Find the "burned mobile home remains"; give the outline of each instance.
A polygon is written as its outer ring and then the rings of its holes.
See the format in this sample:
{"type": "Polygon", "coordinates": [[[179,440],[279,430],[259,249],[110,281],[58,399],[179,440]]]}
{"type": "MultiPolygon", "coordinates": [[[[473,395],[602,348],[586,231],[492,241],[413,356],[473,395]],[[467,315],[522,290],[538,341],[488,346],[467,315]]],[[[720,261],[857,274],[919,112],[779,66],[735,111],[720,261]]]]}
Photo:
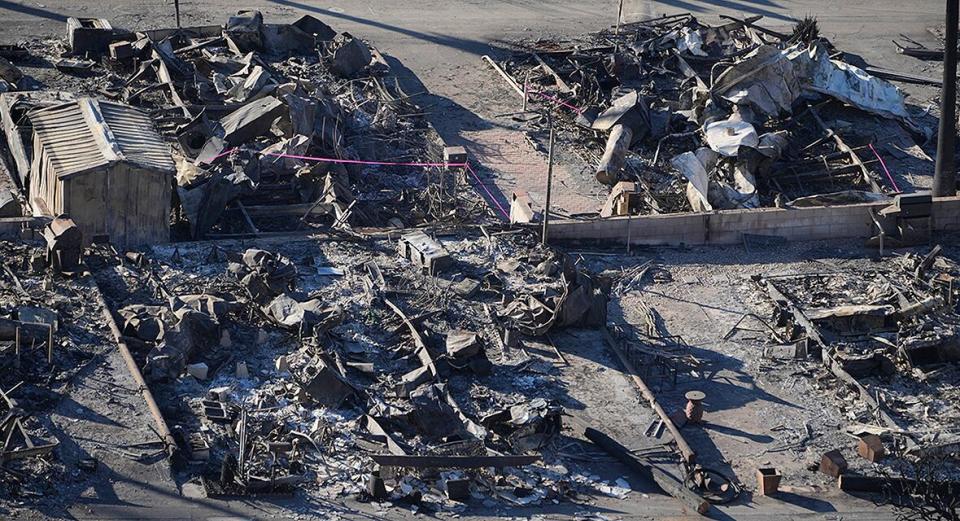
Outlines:
{"type": "Polygon", "coordinates": [[[453,516],[550,507],[569,516],[666,498],[670,507],[695,516],[757,508],[780,512],[770,498],[827,494],[832,502],[854,501],[838,492],[880,492],[945,501],[960,479],[957,393],[960,329],[957,251],[945,234],[960,230],[960,198],[931,196],[930,119],[889,79],[899,76],[860,66],[820,35],[816,19],[806,18],[786,33],[764,28],[756,16],[709,25],[689,14],[663,16],[566,41],[519,42],[477,72],[518,93],[521,110],[497,134],[548,151],[544,169],[519,180],[480,163],[484,144],[441,135],[384,56],[367,42],[307,14],[290,23],[270,23],[258,10],[241,10],[219,25],[128,31],[103,18],[67,18],[65,38],[0,47],[0,237],[0,505],[37,509],[80,498],[92,484],[161,464],[175,496],[217,505],[228,499],[284,498],[317,516],[428,513],[453,516]],[[589,168],[552,184],[555,161],[589,168]],[[637,245],[742,245],[712,249],[631,249],[637,245]],[[946,462],[934,479],[902,466],[946,462]],[[524,183],[545,172],[546,192],[526,192],[524,183]],[[804,240],[839,239],[845,247],[802,246],[804,240]],[[566,204],[568,193],[591,194],[566,204]]]}

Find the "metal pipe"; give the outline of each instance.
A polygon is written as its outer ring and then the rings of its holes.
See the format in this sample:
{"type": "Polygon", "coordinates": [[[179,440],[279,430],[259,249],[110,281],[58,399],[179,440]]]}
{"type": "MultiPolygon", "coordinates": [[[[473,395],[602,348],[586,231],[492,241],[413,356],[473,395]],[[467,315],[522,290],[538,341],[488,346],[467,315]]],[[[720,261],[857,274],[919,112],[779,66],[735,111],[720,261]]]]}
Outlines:
{"type": "Polygon", "coordinates": [[[943,84],[941,98],[941,109],[936,164],[933,185],[933,196],[953,196],[956,192],[955,151],[956,129],[956,100],[958,25],[960,21],[960,0],[946,0],[946,36],[943,75],[943,84]]]}
{"type": "Polygon", "coordinates": [[[617,341],[612,336],[607,328],[603,326],[602,331],[606,341],[621,362],[640,393],[648,402],[651,407],[661,419],[670,431],[684,462],[690,464],[696,463],[696,453],[685,439],[679,429],[659,403],[655,396],[637,372],[634,366],[625,355],[617,341]]]}
{"type": "Polygon", "coordinates": [[[127,345],[122,339],[121,333],[114,319],[109,307],[98,286],[96,293],[96,298],[101,308],[105,320],[115,338],[117,345],[130,373],[138,387],[154,419],[157,431],[166,445],[168,455],[173,456],[177,449],[177,445],[148,386],[143,377],[127,345]]]}

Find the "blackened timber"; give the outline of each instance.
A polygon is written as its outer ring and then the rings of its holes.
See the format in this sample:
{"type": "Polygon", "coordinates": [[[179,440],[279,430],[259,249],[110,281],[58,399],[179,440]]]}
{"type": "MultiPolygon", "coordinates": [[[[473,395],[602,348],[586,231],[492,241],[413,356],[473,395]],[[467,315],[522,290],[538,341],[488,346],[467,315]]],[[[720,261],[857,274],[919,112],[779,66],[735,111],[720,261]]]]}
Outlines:
{"type": "MultiPolygon", "coordinates": [[[[824,365],[839,379],[846,384],[856,389],[859,395],[872,409],[876,411],[879,417],[887,427],[898,429],[901,428],[894,418],[887,413],[885,409],[870,392],[867,388],[851,375],[825,350],[822,354],[824,365]]],[[[908,436],[905,437],[908,448],[912,449],[917,444],[908,436]]]]}
{"type": "Polygon", "coordinates": [[[593,428],[585,428],[584,436],[616,459],[629,467],[647,480],[655,483],[666,493],[675,498],[683,504],[701,514],[705,514],[710,510],[710,505],[706,500],[687,488],[679,481],[653,464],[643,462],[636,457],[625,447],[609,436],[593,428]]]}
{"type": "Polygon", "coordinates": [[[841,474],[838,480],[838,485],[841,490],[849,492],[859,492],[905,494],[922,494],[928,491],[943,493],[957,494],[960,490],[960,481],[918,481],[913,479],[892,477],[853,475],[855,474],[841,474]]]}
{"type": "Polygon", "coordinates": [[[480,58],[485,61],[498,72],[519,95],[524,96],[525,94],[523,89],[492,59],[488,56],[485,55],[480,58]]]}
{"type": "Polygon", "coordinates": [[[755,22],[762,18],[762,16],[756,16],[743,20],[727,15],[720,15],[719,18],[738,22],[743,25],[778,39],[782,41],[786,41],[790,39],[790,35],[774,31],[755,24],[755,22]]]}
{"type": "Polygon", "coordinates": [[[10,341],[16,338],[18,329],[21,342],[29,343],[34,342],[46,342],[49,334],[49,327],[44,324],[30,323],[4,318],[0,318],[0,340],[10,341]]]}
{"type": "Polygon", "coordinates": [[[834,140],[839,150],[848,154],[850,158],[859,168],[862,174],[864,182],[870,185],[873,192],[878,193],[884,193],[879,185],[870,174],[869,170],[864,163],[856,153],[854,149],[848,146],[839,135],[827,126],[813,106],[808,103],[807,106],[811,114],[816,121],[819,127],[834,140]]]}
{"type": "Polygon", "coordinates": [[[573,89],[563,80],[559,74],[536,53],[532,53],[536,60],[544,70],[546,72],[551,75],[554,79],[561,92],[567,93],[572,92],[573,89]]]}
{"type": "Polygon", "coordinates": [[[372,459],[381,466],[416,468],[480,468],[493,467],[497,468],[522,466],[532,464],[539,460],[539,455],[511,455],[501,456],[497,455],[481,456],[447,456],[381,454],[372,455],[372,459]]]}
{"type": "Polygon", "coordinates": [[[883,68],[867,66],[864,70],[872,75],[883,79],[905,83],[936,86],[942,86],[942,79],[938,79],[901,72],[883,68]]]}
{"type": "Polygon", "coordinates": [[[793,301],[782,293],[770,280],[763,281],[772,300],[779,305],[785,306],[793,316],[795,321],[804,329],[808,337],[821,346],[827,345],[820,330],[803,312],[800,308],[795,305],[793,301]]]}

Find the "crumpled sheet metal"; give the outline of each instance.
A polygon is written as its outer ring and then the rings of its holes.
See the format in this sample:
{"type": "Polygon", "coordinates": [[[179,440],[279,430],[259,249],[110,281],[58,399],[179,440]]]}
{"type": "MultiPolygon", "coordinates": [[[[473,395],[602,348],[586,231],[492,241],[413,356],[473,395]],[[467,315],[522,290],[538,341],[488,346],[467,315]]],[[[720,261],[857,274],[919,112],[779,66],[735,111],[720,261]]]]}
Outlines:
{"type": "Polygon", "coordinates": [[[709,188],[710,180],[708,172],[714,169],[719,156],[709,148],[702,147],[695,152],[685,152],[673,158],[670,163],[688,180],[686,194],[692,208],[695,212],[703,212],[712,211],[713,207],[709,200],[709,188]]]}
{"type": "Polygon", "coordinates": [[[792,105],[802,94],[804,90],[825,94],[861,109],[887,118],[909,120],[903,92],[890,82],[871,76],[861,69],[837,60],[831,60],[827,51],[820,45],[815,43],[806,47],[799,43],[782,51],[771,45],[761,46],[721,74],[714,83],[713,92],[736,104],[747,105],[761,113],[772,116],[782,113],[789,113],[792,105]]]}
{"type": "Polygon", "coordinates": [[[854,66],[837,60],[830,60],[826,51],[818,47],[810,48],[809,54],[812,64],[807,88],[833,97],[861,109],[887,118],[908,120],[910,117],[905,105],[905,97],[902,91],[890,82],[873,76],[854,66]]]}
{"type": "Polygon", "coordinates": [[[793,102],[802,94],[802,84],[799,72],[791,60],[791,56],[799,52],[796,46],[782,51],[771,45],[760,47],[722,73],[715,81],[712,90],[716,94],[735,104],[749,106],[756,112],[772,116],[781,113],[790,113],[793,102]]]}
{"type": "Polygon", "coordinates": [[[704,126],[705,139],[712,150],[726,157],[736,157],[741,147],[757,148],[760,143],[759,137],[753,125],[747,122],[732,117],[726,120],[711,122],[704,126]]]}

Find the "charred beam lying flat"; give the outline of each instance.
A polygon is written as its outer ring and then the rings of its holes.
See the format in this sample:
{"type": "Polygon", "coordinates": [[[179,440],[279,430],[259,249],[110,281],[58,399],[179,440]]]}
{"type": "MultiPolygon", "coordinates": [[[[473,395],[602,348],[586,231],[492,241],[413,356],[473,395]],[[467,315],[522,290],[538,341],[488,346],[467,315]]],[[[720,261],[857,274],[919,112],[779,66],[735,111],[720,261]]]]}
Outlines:
{"type": "Polygon", "coordinates": [[[704,499],[685,487],[676,479],[655,465],[643,462],[636,457],[625,447],[612,438],[603,433],[592,428],[586,428],[584,436],[604,450],[609,454],[626,465],[649,481],[656,483],[664,492],[672,496],[686,506],[701,514],[706,514],[710,508],[710,504],[704,499]]]}
{"type": "Polygon", "coordinates": [[[19,329],[19,337],[21,341],[28,344],[37,341],[47,341],[49,331],[49,327],[45,325],[34,323],[27,323],[5,318],[0,318],[0,339],[5,341],[14,340],[17,336],[17,329],[19,329]]]}
{"type": "Polygon", "coordinates": [[[497,468],[522,466],[534,463],[540,459],[539,455],[498,456],[445,456],[413,455],[381,454],[372,456],[373,460],[380,465],[385,466],[415,468],[480,468],[493,467],[497,468]]]}
{"type": "Polygon", "coordinates": [[[921,494],[928,491],[934,491],[942,493],[955,493],[960,490],[960,482],[956,481],[926,482],[919,482],[913,479],[905,478],[853,475],[855,474],[841,474],[838,480],[838,485],[841,490],[848,492],[866,492],[877,493],[881,492],[897,494],[921,494]]]}
{"type": "Polygon", "coordinates": [[[906,73],[878,67],[867,66],[865,71],[879,78],[906,83],[910,83],[923,85],[942,86],[942,79],[938,79],[906,73]]]}
{"type": "Polygon", "coordinates": [[[882,189],[876,181],[870,176],[870,172],[862,160],[856,153],[854,149],[847,145],[839,135],[827,126],[813,106],[808,103],[807,106],[810,113],[813,117],[818,125],[828,136],[832,138],[840,151],[847,153],[852,161],[859,167],[863,177],[864,182],[870,185],[872,190],[877,193],[883,193],[882,189]]]}
{"type": "Polygon", "coordinates": [[[806,332],[808,337],[821,346],[826,346],[827,344],[819,328],[805,315],[801,309],[797,307],[793,301],[781,292],[771,280],[765,280],[765,286],[772,300],[786,306],[797,322],[806,332]]]}
{"type": "Polygon", "coordinates": [[[525,95],[523,88],[516,83],[497,63],[488,56],[484,55],[481,59],[485,61],[499,73],[517,93],[521,96],[525,95]]]}

